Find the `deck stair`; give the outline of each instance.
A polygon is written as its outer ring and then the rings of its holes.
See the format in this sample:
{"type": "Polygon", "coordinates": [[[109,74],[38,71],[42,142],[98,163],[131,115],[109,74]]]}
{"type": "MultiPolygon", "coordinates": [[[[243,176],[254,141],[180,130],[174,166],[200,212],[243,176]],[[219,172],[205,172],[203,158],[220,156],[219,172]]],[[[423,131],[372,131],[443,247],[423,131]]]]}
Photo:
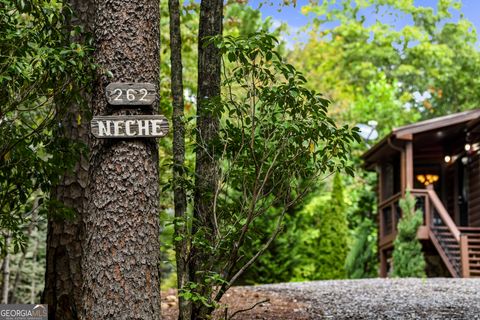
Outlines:
{"type": "Polygon", "coordinates": [[[464,227],[460,227],[459,229],[463,235],[467,235],[468,247],[468,255],[469,273],[470,277],[480,277],[480,228],[464,227]]]}
{"type": "Polygon", "coordinates": [[[480,277],[480,228],[472,227],[457,227],[433,189],[427,190],[429,205],[428,207],[430,212],[426,212],[426,222],[429,227],[429,232],[430,238],[449,271],[453,277],[480,277]]]}
{"type": "Polygon", "coordinates": [[[438,251],[444,251],[440,253],[449,270],[453,277],[460,277],[461,273],[461,260],[460,245],[446,226],[438,225],[436,226],[434,225],[430,228],[434,236],[431,236],[433,242],[438,251]]]}

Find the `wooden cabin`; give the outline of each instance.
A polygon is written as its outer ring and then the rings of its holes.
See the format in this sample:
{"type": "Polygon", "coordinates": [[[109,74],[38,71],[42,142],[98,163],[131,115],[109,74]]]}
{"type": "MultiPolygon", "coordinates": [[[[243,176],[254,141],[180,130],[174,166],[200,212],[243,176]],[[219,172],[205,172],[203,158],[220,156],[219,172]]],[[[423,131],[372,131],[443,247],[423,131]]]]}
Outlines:
{"type": "Polygon", "coordinates": [[[380,276],[385,277],[389,275],[394,240],[397,232],[397,224],[401,216],[399,201],[409,189],[416,200],[416,206],[423,212],[424,218],[423,226],[419,228],[417,236],[421,241],[427,264],[427,276],[480,277],[480,110],[472,110],[424,121],[397,128],[363,155],[366,168],[378,172],[378,223],[379,227],[378,248],[380,259],[380,276]]]}

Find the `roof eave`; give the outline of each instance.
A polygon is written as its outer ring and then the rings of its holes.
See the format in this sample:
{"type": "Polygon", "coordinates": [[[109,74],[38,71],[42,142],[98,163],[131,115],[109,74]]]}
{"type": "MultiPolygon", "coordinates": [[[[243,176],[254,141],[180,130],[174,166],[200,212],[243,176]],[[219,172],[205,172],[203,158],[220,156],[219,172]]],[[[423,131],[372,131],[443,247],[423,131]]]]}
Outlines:
{"type": "Polygon", "coordinates": [[[386,136],[372,147],[364,153],[361,156],[361,157],[365,163],[365,166],[368,167],[369,160],[368,159],[379,150],[385,146],[388,145],[388,140],[393,137],[395,136],[393,135],[395,134],[391,133],[390,134],[386,136]]]}

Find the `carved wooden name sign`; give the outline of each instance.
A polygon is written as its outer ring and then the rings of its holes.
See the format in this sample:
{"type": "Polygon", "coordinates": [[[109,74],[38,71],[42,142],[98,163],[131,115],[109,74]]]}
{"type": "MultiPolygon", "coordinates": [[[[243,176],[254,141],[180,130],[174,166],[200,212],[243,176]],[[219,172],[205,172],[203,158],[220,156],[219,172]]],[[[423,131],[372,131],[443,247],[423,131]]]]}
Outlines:
{"type": "Polygon", "coordinates": [[[152,138],[165,136],[169,130],[168,122],[165,116],[161,115],[149,115],[127,116],[123,115],[121,116],[101,116],[93,117],[91,124],[91,131],[94,136],[98,138],[132,138],[147,137],[152,138]]]}
{"type": "Polygon", "coordinates": [[[155,85],[151,83],[129,83],[118,82],[114,83],[111,83],[106,87],[105,92],[108,103],[112,105],[121,105],[125,106],[134,105],[151,105],[155,102],[157,95],[157,90],[155,85]]]}

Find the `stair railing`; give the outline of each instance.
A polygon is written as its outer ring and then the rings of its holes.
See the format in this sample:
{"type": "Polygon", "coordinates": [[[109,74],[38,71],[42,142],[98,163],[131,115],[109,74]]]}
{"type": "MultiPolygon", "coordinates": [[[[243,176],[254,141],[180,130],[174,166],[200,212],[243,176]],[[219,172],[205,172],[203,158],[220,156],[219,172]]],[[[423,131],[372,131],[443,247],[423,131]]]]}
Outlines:
{"type": "Polygon", "coordinates": [[[427,191],[431,203],[436,210],[438,216],[434,215],[430,217],[431,224],[434,226],[436,225],[434,224],[439,222],[434,219],[440,218],[445,225],[458,243],[460,242],[460,236],[461,232],[457,227],[455,223],[450,216],[436,193],[433,188],[428,188],[427,191]]]}
{"type": "Polygon", "coordinates": [[[426,221],[429,221],[429,235],[433,243],[453,277],[468,276],[468,261],[464,258],[467,253],[468,257],[468,243],[466,243],[460,231],[448,213],[443,204],[434,190],[430,185],[427,189],[428,199],[430,203],[430,209],[426,213],[426,221]]]}

